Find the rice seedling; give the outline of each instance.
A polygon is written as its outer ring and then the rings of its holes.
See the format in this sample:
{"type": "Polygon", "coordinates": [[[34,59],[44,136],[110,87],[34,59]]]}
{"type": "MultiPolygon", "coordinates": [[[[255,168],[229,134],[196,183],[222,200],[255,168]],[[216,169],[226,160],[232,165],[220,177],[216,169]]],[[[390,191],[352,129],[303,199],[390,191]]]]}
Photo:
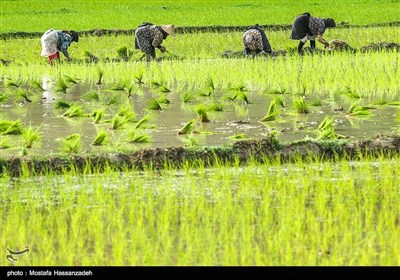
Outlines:
{"type": "Polygon", "coordinates": [[[165,104],[163,107],[162,103],[159,102],[158,99],[154,98],[152,99],[150,99],[149,104],[147,107],[147,109],[152,110],[160,110],[160,111],[165,109],[165,104]]]}
{"type": "Polygon", "coordinates": [[[199,104],[195,106],[194,111],[195,111],[197,115],[199,120],[202,122],[210,122],[210,120],[207,113],[208,109],[206,105],[202,104],[199,104]]]}
{"type": "Polygon", "coordinates": [[[273,121],[276,120],[277,115],[278,117],[279,111],[278,106],[275,100],[272,100],[270,103],[267,113],[263,118],[258,121],[263,122],[273,121]]]}
{"type": "Polygon", "coordinates": [[[209,76],[208,75],[206,82],[206,87],[212,91],[216,90],[215,89],[215,84],[213,79],[209,76]]]}
{"type": "Polygon", "coordinates": [[[46,91],[45,90],[43,87],[41,82],[37,80],[32,80],[34,81],[31,81],[32,86],[37,89],[42,91],[46,91]]]}
{"type": "Polygon", "coordinates": [[[135,124],[134,129],[138,129],[143,127],[145,123],[146,124],[150,119],[151,113],[149,113],[144,116],[135,124]]]}
{"type": "Polygon", "coordinates": [[[81,141],[81,136],[78,134],[72,134],[66,137],[67,138],[62,139],[62,150],[67,153],[71,154],[78,153],[81,149],[82,144],[81,141]]]}
{"type": "Polygon", "coordinates": [[[152,141],[151,137],[148,134],[144,134],[138,133],[136,129],[132,129],[128,131],[126,141],[129,143],[148,143],[152,142],[152,141]]]}
{"type": "Polygon", "coordinates": [[[219,112],[223,111],[224,105],[224,104],[217,101],[214,101],[216,102],[211,103],[209,107],[210,112],[211,111],[215,111],[219,112]]]}
{"type": "Polygon", "coordinates": [[[205,97],[211,97],[214,92],[212,89],[208,89],[208,90],[204,92],[205,91],[200,91],[198,94],[198,96],[205,97]]]}
{"type": "Polygon", "coordinates": [[[103,130],[102,130],[98,132],[95,138],[91,144],[95,146],[101,146],[106,144],[108,140],[108,138],[107,140],[108,135],[107,131],[103,130]]]}
{"type": "Polygon", "coordinates": [[[57,109],[65,109],[70,107],[72,105],[63,100],[59,99],[54,103],[54,108],[57,109]]]}
{"type": "Polygon", "coordinates": [[[83,117],[87,116],[84,111],[81,105],[80,105],[76,103],[72,103],[68,109],[62,114],[62,116],[70,118],[77,117],[83,117]]]}
{"type": "Polygon", "coordinates": [[[18,135],[22,133],[22,123],[20,119],[14,120],[16,121],[4,120],[0,119],[0,134],[3,135],[18,135]]]}
{"type": "Polygon", "coordinates": [[[68,90],[69,86],[66,82],[62,77],[59,77],[56,82],[55,84],[54,91],[56,92],[67,93],[67,88],[68,90]]]}
{"type": "Polygon", "coordinates": [[[188,134],[193,131],[194,126],[195,122],[195,119],[193,119],[184,124],[184,126],[178,131],[178,135],[184,134],[188,134]]]}
{"type": "Polygon", "coordinates": [[[118,96],[116,95],[110,95],[112,96],[107,96],[105,100],[104,99],[104,104],[108,106],[110,106],[115,105],[119,103],[118,96]]]}
{"type": "Polygon", "coordinates": [[[9,139],[7,138],[2,138],[4,137],[0,138],[0,149],[6,149],[11,148],[11,145],[9,143],[9,139]]]}
{"type": "Polygon", "coordinates": [[[118,56],[126,62],[128,62],[132,56],[133,54],[133,52],[129,50],[128,49],[126,46],[122,46],[117,49],[117,52],[118,56]]]}
{"type": "Polygon", "coordinates": [[[125,118],[126,122],[131,122],[136,118],[136,114],[133,110],[133,108],[131,104],[130,103],[126,103],[122,105],[118,108],[118,116],[121,116],[125,118]]]}
{"type": "Polygon", "coordinates": [[[279,96],[275,96],[273,100],[274,100],[276,104],[282,108],[286,107],[285,103],[281,97],[279,96]]]}
{"type": "Polygon", "coordinates": [[[104,70],[100,68],[97,68],[97,80],[96,84],[98,85],[102,84],[102,80],[104,75],[104,70]]]}
{"type": "Polygon", "coordinates": [[[248,139],[247,135],[243,133],[239,133],[241,134],[236,134],[228,137],[228,139],[235,140],[241,140],[248,139]]]}
{"type": "Polygon", "coordinates": [[[293,100],[293,106],[296,112],[300,114],[308,114],[310,112],[306,103],[304,99],[305,98],[299,97],[301,98],[294,97],[293,100]]]}
{"type": "Polygon", "coordinates": [[[144,73],[145,72],[141,71],[136,75],[135,76],[136,82],[134,83],[140,84],[144,84],[143,79],[144,73]]]}
{"type": "Polygon", "coordinates": [[[110,90],[115,91],[124,91],[126,86],[126,82],[122,82],[124,83],[119,83],[113,84],[110,88],[110,90]]]}
{"type": "Polygon", "coordinates": [[[334,123],[334,119],[332,117],[328,116],[327,115],[319,125],[318,128],[320,130],[324,130],[335,126],[332,124],[334,123]]]}
{"type": "Polygon", "coordinates": [[[23,129],[21,134],[23,139],[23,146],[26,148],[31,148],[34,142],[39,141],[41,138],[40,127],[36,129],[30,126],[27,128],[23,129]]]}
{"type": "Polygon", "coordinates": [[[124,125],[128,122],[127,118],[125,116],[121,116],[117,114],[111,119],[111,124],[110,128],[114,130],[123,129],[124,125]]]}
{"type": "MultiPolygon", "coordinates": [[[[90,52],[86,50],[84,51],[85,61],[87,63],[97,63],[98,61],[99,60],[97,56],[90,52]]],[[[101,77],[100,79],[97,81],[101,81],[101,77]]],[[[100,83],[102,82],[98,83],[96,84],[102,84],[100,83]]]]}
{"type": "Polygon", "coordinates": [[[384,105],[388,104],[388,101],[384,100],[376,100],[378,101],[374,101],[373,104],[376,105],[384,105]]]}
{"type": "Polygon", "coordinates": [[[232,100],[238,101],[242,101],[246,104],[251,104],[251,103],[248,97],[248,93],[245,91],[236,91],[233,97],[229,98],[232,100]]]}
{"type": "Polygon", "coordinates": [[[310,102],[310,106],[322,106],[322,102],[321,99],[317,98],[319,97],[314,97],[310,102]]]}
{"type": "Polygon", "coordinates": [[[287,94],[289,93],[286,89],[282,88],[280,89],[275,89],[268,91],[268,94],[279,95],[283,94],[287,94]]]}
{"type": "Polygon", "coordinates": [[[351,98],[352,99],[360,99],[361,97],[356,91],[351,89],[350,87],[346,86],[346,88],[344,92],[342,93],[345,95],[351,98]]]}
{"type": "Polygon", "coordinates": [[[28,97],[28,91],[24,89],[18,89],[15,93],[15,94],[18,98],[24,100],[22,101],[29,103],[33,101],[28,97]]]}
{"type": "Polygon", "coordinates": [[[100,100],[100,96],[98,91],[93,90],[88,92],[87,92],[82,95],[82,98],[88,100],[98,101],[100,100]]]}
{"type": "Polygon", "coordinates": [[[8,94],[4,93],[0,93],[0,102],[4,102],[9,98],[8,94]]]}
{"type": "Polygon", "coordinates": [[[190,134],[185,137],[182,137],[181,140],[184,144],[185,147],[192,148],[197,147],[199,145],[198,141],[196,137],[190,134]]]}
{"type": "Polygon", "coordinates": [[[103,108],[102,108],[94,110],[91,114],[88,115],[91,116],[93,119],[93,123],[98,124],[102,119],[103,118],[105,109],[103,108]]]}
{"type": "Polygon", "coordinates": [[[355,103],[354,102],[346,112],[346,115],[353,116],[367,116],[371,115],[370,110],[375,109],[376,109],[376,107],[366,106],[360,106],[355,103]]]}
{"type": "Polygon", "coordinates": [[[21,80],[13,80],[7,77],[4,84],[5,86],[5,87],[9,88],[13,87],[15,88],[19,88],[21,86],[22,82],[21,80]]]}
{"type": "Polygon", "coordinates": [[[78,79],[65,75],[64,76],[65,80],[64,78],[65,83],[73,84],[77,84],[79,81],[78,79]]]}
{"type": "Polygon", "coordinates": [[[134,88],[134,85],[130,83],[127,83],[125,87],[125,90],[128,94],[128,98],[132,97],[134,88]]]}
{"type": "Polygon", "coordinates": [[[183,103],[188,103],[194,101],[195,101],[195,95],[191,92],[185,92],[180,95],[182,96],[180,96],[183,103]]]}
{"type": "Polygon", "coordinates": [[[168,93],[172,91],[164,85],[160,85],[158,88],[159,91],[163,93],[168,93]]]}

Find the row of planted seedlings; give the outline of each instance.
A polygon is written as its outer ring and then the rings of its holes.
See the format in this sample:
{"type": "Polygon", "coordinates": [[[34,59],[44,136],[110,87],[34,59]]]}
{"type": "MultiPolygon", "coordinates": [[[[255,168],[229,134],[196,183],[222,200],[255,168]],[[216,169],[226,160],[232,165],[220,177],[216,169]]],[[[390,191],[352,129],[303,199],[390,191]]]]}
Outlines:
{"type": "MultiPolygon", "coordinates": [[[[149,99],[147,107],[148,113],[139,121],[132,105],[127,101],[135,95],[146,93],[148,95],[149,91],[145,90],[144,73],[146,68],[142,68],[134,74],[129,79],[109,85],[104,91],[92,90],[82,95],[82,99],[76,102],[68,103],[63,100],[62,96],[68,94],[69,88],[78,83],[78,79],[65,75],[58,78],[55,83],[53,90],[62,94],[54,105],[54,109],[65,109],[62,115],[69,118],[80,117],[93,117],[93,123],[110,123],[108,130],[118,130],[131,122],[137,122],[127,134],[129,143],[151,142],[151,136],[144,134],[138,134],[137,129],[150,119],[150,112],[156,110],[164,110],[168,108],[170,94],[180,94],[182,104],[192,104],[192,106],[186,106],[186,110],[193,110],[198,118],[188,120],[177,134],[187,134],[188,138],[181,138],[187,146],[196,144],[195,134],[200,130],[195,128],[197,122],[210,122],[210,112],[222,112],[227,104],[238,104],[243,107],[251,104],[248,86],[243,82],[227,83],[227,87],[218,88],[216,81],[210,75],[203,81],[201,86],[183,87],[175,88],[173,93],[171,89],[175,85],[166,83],[166,74],[155,76],[147,85],[159,95],[149,99]],[[101,103],[103,107],[94,108],[92,112],[84,112],[82,100],[91,100],[93,104],[101,103]],[[109,115],[107,120],[103,120],[106,109],[109,115]],[[117,110],[109,108],[119,102],[117,110]]],[[[297,114],[310,114],[309,106],[319,106],[324,102],[330,102],[334,108],[336,102],[340,101],[341,96],[346,96],[352,101],[347,110],[338,108],[347,116],[370,116],[370,111],[382,105],[398,105],[398,102],[379,100],[370,105],[359,105],[362,96],[348,87],[343,90],[334,92],[329,94],[326,100],[322,100],[322,96],[312,96],[316,92],[303,90],[299,92],[291,93],[283,88],[264,91],[264,93],[276,95],[266,108],[266,114],[258,120],[262,123],[272,123],[277,120],[282,112],[286,114],[292,109],[297,114]],[[291,101],[291,106],[286,105],[291,101]]],[[[15,88],[15,95],[27,103],[30,101],[27,92],[32,91],[33,87],[43,91],[44,89],[37,80],[33,80],[30,87],[24,90],[23,82],[5,78],[4,87],[11,92],[15,88]]],[[[318,126],[318,139],[329,139],[343,137],[334,133],[334,119],[330,116],[326,116],[318,126]]],[[[75,134],[67,137],[64,142],[65,146],[64,150],[71,152],[78,152],[81,146],[79,134],[75,134]]],[[[3,127],[2,134],[22,133],[26,130],[20,129],[21,121],[3,120],[3,127]]],[[[92,145],[104,145],[109,137],[106,130],[101,130],[94,138],[92,145]]],[[[29,132],[28,140],[24,140],[24,149],[32,146],[32,139],[39,140],[40,138],[38,129],[31,128],[25,131],[34,131],[35,133],[29,132]]],[[[102,85],[104,72],[101,68],[97,68],[96,85],[102,85]]],[[[244,139],[247,135],[233,135],[233,139],[244,139]]],[[[3,149],[8,146],[6,138],[1,141],[3,149]]],[[[121,147],[121,143],[118,141],[112,144],[114,148],[121,147]]],[[[260,89],[251,84],[252,91],[257,90],[262,94],[260,89]]],[[[5,92],[2,96],[2,100],[6,100],[9,92],[5,92]]],[[[207,130],[200,133],[212,133],[207,130]]],[[[22,150],[26,153],[26,149],[22,150]]]]}
{"type": "Polygon", "coordinates": [[[62,177],[50,171],[43,176],[31,177],[27,170],[21,178],[0,177],[0,214],[3,226],[0,232],[0,246],[7,248],[19,248],[24,244],[30,245],[31,253],[18,257],[18,264],[31,265],[69,265],[73,266],[98,265],[132,266],[137,265],[384,265],[400,265],[400,243],[399,217],[400,209],[397,175],[400,171],[399,156],[394,154],[392,158],[361,156],[358,161],[341,160],[331,163],[311,155],[307,158],[299,157],[292,163],[282,163],[279,158],[265,158],[266,165],[254,160],[243,166],[239,161],[229,164],[216,162],[216,168],[210,169],[201,162],[193,161],[183,164],[181,169],[172,168],[167,162],[163,170],[144,169],[141,173],[135,170],[115,171],[112,166],[107,166],[102,174],[91,176],[77,175],[74,170],[66,171],[62,177]]]}

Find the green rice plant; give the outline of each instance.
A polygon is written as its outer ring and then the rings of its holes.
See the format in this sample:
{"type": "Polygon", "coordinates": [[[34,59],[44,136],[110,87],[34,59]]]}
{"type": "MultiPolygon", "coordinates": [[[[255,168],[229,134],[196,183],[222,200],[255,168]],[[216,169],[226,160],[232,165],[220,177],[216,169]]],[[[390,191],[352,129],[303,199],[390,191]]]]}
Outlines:
{"type": "Polygon", "coordinates": [[[340,136],[335,133],[334,123],[334,119],[332,117],[328,116],[327,115],[319,125],[318,127],[319,133],[317,139],[320,140],[325,140],[338,139],[339,137],[340,136]]]}
{"type": "Polygon", "coordinates": [[[144,84],[143,79],[144,73],[145,72],[141,71],[136,75],[135,74],[136,83],[139,84],[144,84]]]}
{"type": "Polygon", "coordinates": [[[199,144],[197,138],[193,135],[190,134],[185,137],[182,137],[181,140],[184,144],[184,146],[190,148],[197,147],[199,144]]]}
{"type": "Polygon", "coordinates": [[[384,100],[378,100],[372,103],[375,105],[384,105],[388,104],[388,101],[384,100]]]}
{"type": "Polygon", "coordinates": [[[131,122],[136,118],[136,114],[133,110],[133,108],[131,104],[130,103],[126,103],[122,105],[118,108],[118,115],[124,117],[127,122],[131,122]]]}
{"type": "Polygon", "coordinates": [[[126,82],[122,83],[117,83],[112,85],[109,89],[113,91],[124,91],[126,86],[126,82]]]}
{"type": "Polygon", "coordinates": [[[375,107],[367,106],[360,106],[355,103],[354,102],[346,112],[346,115],[353,116],[367,116],[371,115],[370,110],[375,109],[376,109],[375,107]]]}
{"type": "Polygon", "coordinates": [[[72,103],[68,109],[62,114],[62,116],[70,118],[77,117],[83,117],[87,116],[84,111],[81,105],[80,105],[76,103],[72,103]]]}
{"type": "Polygon", "coordinates": [[[170,102],[171,101],[167,98],[168,97],[164,95],[159,97],[158,96],[157,101],[161,104],[169,104],[170,102]]]}
{"type": "Polygon", "coordinates": [[[310,105],[311,106],[322,106],[322,102],[321,99],[317,98],[319,97],[315,97],[311,100],[310,105]]]}
{"type": "Polygon", "coordinates": [[[66,137],[67,138],[62,139],[62,150],[67,153],[72,154],[80,153],[79,152],[80,150],[82,145],[81,140],[81,136],[78,134],[72,134],[66,137]]]}
{"type": "Polygon", "coordinates": [[[72,105],[63,100],[58,99],[54,104],[54,108],[57,109],[65,109],[70,107],[72,105]]]}
{"type": "Polygon", "coordinates": [[[231,87],[231,91],[232,90],[236,92],[247,92],[248,90],[246,86],[244,85],[236,85],[238,86],[231,87]]]}
{"type": "Polygon", "coordinates": [[[97,68],[97,80],[96,84],[98,85],[102,84],[102,80],[104,75],[104,70],[100,69],[102,68],[97,68]]]}
{"type": "Polygon", "coordinates": [[[345,95],[351,98],[352,99],[360,99],[361,97],[358,93],[350,88],[351,87],[346,86],[346,88],[343,93],[345,95]]]}
{"type": "Polygon", "coordinates": [[[67,83],[72,84],[77,84],[79,81],[79,79],[73,78],[69,76],[65,75],[64,76],[65,79],[63,80],[67,83]]]}
{"type": "Polygon", "coordinates": [[[198,96],[205,97],[211,97],[214,92],[212,89],[208,89],[206,92],[200,91],[198,94],[198,96]]]}
{"type": "Polygon", "coordinates": [[[209,76],[208,75],[206,82],[206,87],[212,91],[216,90],[215,89],[215,84],[213,79],[209,76]]]}
{"type": "Polygon", "coordinates": [[[37,89],[42,91],[46,91],[45,90],[42,85],[42,83],[38,80],[35,80],[31,81],[32,86],[37,89]]]}
{"type": "Polygon", "coordinates": [[[122,46],[117,49],[117,52],[118,56],[126,62],[128,62],[132,56],[133,54],[133,52],[129,50],[128,49],[126,46],[122,46]]]}
{"type": "Polygon", "coordinates": [[[138,129],[144,127],[142,126],[150,120],[151,113],[149,113],[144,116],[135,124],[134,129],[138,129]]]}
{"type": "Polygon", "coordinates": [[[172,91],[164,85],[162,85],[157,89],[161,92],[166,93],[168,93],[172,91]]]}
{"type": "Polygon", "coordinates": [[[56,82],[55,84],[54,91],[56,92],[67,93],[67,88],[68,90],[69,86],[66,82],[62,77],[59,77],[56,82]]]}
{"type": "Polygon", "coordinates": [[[41,138],[40,127],[36,129],[30,126],[29,128],[23,129],[21,134],[23,139],[23,146],[26,148],[31,148],[34,142],[39,141],[41,138]]]}
{"type": "Polygon", "coordinates": [[[5,87],[9,88],[13,87],[15,88],[19,88],[21,86],[22,82],[22,81],[18,79],[19,80],[13,80],[7,77],[4,84],[5,86],[5,87]]]}
{"type": "Polygon", "coordinates": [[[20,119],[14,120],[16,121],[4,120],[0,119],[0,134],[3,135],[20,135],[22,132],[22,123],[20,119]]]}
{"type": "Polygon", "coordinates": [[[104,99],[104,104],[108,106],[110,106],[118,104],[119,100],[118,101],[118,96],[116,95],[110,95],[112,96],[107,96],[105,100],[104,99]]]}
{"type": "Polygon", "coordinates": [[[224,104],[217,101],[216,101],[212,103],[211,103],[209,107],[209,110],[212,111],[216,111],[220,112],[223,111],[224,105],[224,104]]]}
{"type": "Polygon", "coordinates": [[[0,93],[0,102],[4,102],[9,98],[8,94],[4,93],[0,93]]]}
{"type": "Polygon", "coordinates": [[[197,115],[199,120],[202,122],[210,122],[210,120],[207,113],[208,109],[206,105],[202,104],[199,104],[195,106],[194,111],[195,111],[197,115]]]}
{"type": "Polygon", "coordinates": [[[10,143],[9,145],[9,139],[7,138],[2,138],[4,137],[0,138],[0,149],[7,149],[11,147],[10,143]]]}
{"type": "Polygon", "coordinates": [[[273,95],[279,94],[277,95],[283,94],[287,94],[289,93],[286,89],[282,88],[280,89],[275,89],[268,91],[268,94],[275,94],[273,95]]]}
{"type": "Polygon", "coordinates": [[[183,103],[187,103],[191,102],[195,100],[195,95],[191,92],[185,92],[180,95],[182,96],[180,96],[183,103]]]}
{"type": "Polygon", "coordinates": [[[160,110],[160,111],[165,109],[165,105],[163,106],[157,99],[153,98],[154,99],[150,99],[149,104],[147,107],[147,109],[152,110],[160,110]]]}
{"type": "Polygon", "coordinates": [[[98,91],[93,90],[88,92],[87,92],[82,95],[82,98],[87,100],[91,100],[98,101],[100,100],[100,96],[98,92],[98,91]]]}
{"type": "Polygon", "coordinates": [[[286,106],[283,100],[280,96],[276,96],[275,98],[274,96],[274,100],[277,105],[283,108],[286,107],[286,106]]]}
{"type": "Polygon", "coordinates": [[[247,104],[251,104],[250,99],[249,101],[248,93],[245,91],[237,91],[232,99],[234,100],[241,101],[242,101],[247,104]]]}
{"type": "Polygon", "coordinates": [[[188,134],[193,131],[194,126],[195,122],[195,119],[193,119],[184,124],[184,126],[178,131],[178,135],[184,134],[188,134]]]}
{"type": "Polygon", "coordinates": [[[117,114],[111,119],[111,124],[110,128],[114,130],[123,129],[124,125],[128,122],[127,118],[125,116],[121,116],[117,114]]]}
{"type": "Polygon", "coordinates": [[[390,101],[392,102],[388,102],[387,105],[394,106],[400,106],[400,101],[390,101]]]}
{"type": "Polygon", "coordinates": [[[241,134],[236,134],[228,137],[228,139],[235,140],[239,140],[248,139],[247,135],[243,133],[239,133],[241,134]]]}
{"type": "Polygon", "coordinates": [[[102,119],[103,118],[105,109],[103,108],[98,109],[94,110],[91,114],[88,115],[93,118],[93,123],[98,124],[102,119]]]}
{"type": "Polygon", "coordinates": [[[28,97],[28,91],[24,89],[20,89],[22,88],[18,89],[15,93],[15,94],[18,98],[22,99],[26,102],[29,103],[33,101],[28,97]]]}
{"type": "Polygon", "coordinates": [[[300,114],[308,114],[310,112],[306,103],[304,99],[305,98],[299,97],[301,98],[294,97],[293,100],[293,106],[296,112],[300,114]]]}
{"type": "Polygon", "coordinates": [[[278,105],[277,104],[275,100],[272,100],[270,103],[267,113],[261,120],[260,118],[260,122],[265,122],[272,121],[276,120],[276,118],[279,113],[278,105]]]}
{"type": "MultiPolygon", "coordinates": [[[[87,63],[97,63],[99,59],[98,58],[97,56],[90,52],[86,50],[84,51],[85,61],[87,63]]],[[[101,80],[100,78],[99,82],[101,80]]]]}
{"type": "Polygon", "coordinates": [[[324,130],[335,126],[332,124],[334,123],[334,119],[332,117],[328,116],[327,115],[319,125],[318,128],[320,130],[324,130]]]}
{"type": "Polygon", "coordinates": [[[92,145],[97,146],[101,146],[106,144],[108,140],[108,138],[107,140],[108,135],[107,131],[103,130],[102,130],[98,132],[95,138],[91,144],[92,145]]]}
{"type": "Polygon", "coordinates": [[[131,129],[127,134],[127,142],[130,143],[148,143],[152,142],[152,141],[151,137],[147,134],[144,134],[138,133],[136,129],[131,129]]]}
{"type": "Polygon", "coordinates": [[[128,94],[128,98],[132,97],[134,88],[135,88],[133,84],[129,83],[127,83],[125,87],[125,90],[128,94]]]}

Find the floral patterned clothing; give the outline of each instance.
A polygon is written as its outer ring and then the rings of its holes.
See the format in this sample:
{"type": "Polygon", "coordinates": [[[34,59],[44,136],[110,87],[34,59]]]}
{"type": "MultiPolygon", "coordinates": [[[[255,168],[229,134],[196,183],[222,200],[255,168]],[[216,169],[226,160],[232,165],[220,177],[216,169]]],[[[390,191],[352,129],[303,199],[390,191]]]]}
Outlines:
{"type": "Polygon", "coordinates": [[[324,21],[321,19],[316,17],[310,16],[309,23],[309,33],[312,35],[323,35],[324,31],[325,33],[326,27],[324,21]]]}
{"type": "Polygon", "coordinates": [[[262,39],[261,32],[255,29],[249,29],[251,30],[247,30],[243,35],[242,39],[245,50],[246,48],[252,51],[260,50],[261,52],[263,49],[263,44],[262,39]]]}
{"type": "Polygon", "coordinates": [[[140,27],[135,30],[135,41],[137,45],[138,48],[143,52],[147,54],[150,54],[155,56],[155,48],[160,48],[162,43],[164,39],[164,36],[159,26],[152,25],[148,25],[146,26],[140,27]]]}

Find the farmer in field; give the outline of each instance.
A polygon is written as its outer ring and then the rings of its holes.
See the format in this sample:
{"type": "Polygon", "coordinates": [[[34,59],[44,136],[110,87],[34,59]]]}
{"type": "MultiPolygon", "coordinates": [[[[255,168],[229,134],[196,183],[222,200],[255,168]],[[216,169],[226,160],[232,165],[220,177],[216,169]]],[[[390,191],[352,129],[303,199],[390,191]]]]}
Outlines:
{"type": "Polygon", "coordinates": [[[51,65],[55,59],[59,61],[60,57],[59,50],[65,55],[67,61],[70,61],[71,59],[68,52],[68,48],[72,42],[78,42],[79,36],[77,32],[70,30],[69,31],[65,30],[58,30],[50,29],[43,34],[41,38],[42,49],[41,56],[47,56],[51,65]]]}
{"type": "Polygon", "coordinates": [[[146,22],[138,27],[135,31],[135,48],[140,50],[145,54],[142,56],[146,56],[146,60],[149,61],[156,58],[155,48],[158,48],[162,53],[166,52],[166,48],[160,44],[169,36],[175,37],[175,33],[176,29],[173,24],[165,25],[154,25],[150,23],[146,22]]]}
{"type": "Polygon", "coordinates": [[[315,38],[322,44],[325,45],[325,48],[329,48],[329,43],[322,37],[326,29],[332,27],[336,27],[335,21],[331,18],[327,18],[323,19],[309,15],[311,14],[307,12],[296,17],[293,23],[290,38],[294,40],[300,40],[298,47],[298,53],[300,54],[302,53],[302,49],[306,42],[310,39],[310,45],[312,49],[316,48],[315,38]]]}
{"type": "Polygon", "coordinates": [[[264,31],[261,27],[257,24],[248,28],[247,28],[242,38],[244,49],[244,53],[246,56],[251,54],[255,55],[256,54],[262,53],[271,54],[272,50],[270,44],[264,31]]]}

